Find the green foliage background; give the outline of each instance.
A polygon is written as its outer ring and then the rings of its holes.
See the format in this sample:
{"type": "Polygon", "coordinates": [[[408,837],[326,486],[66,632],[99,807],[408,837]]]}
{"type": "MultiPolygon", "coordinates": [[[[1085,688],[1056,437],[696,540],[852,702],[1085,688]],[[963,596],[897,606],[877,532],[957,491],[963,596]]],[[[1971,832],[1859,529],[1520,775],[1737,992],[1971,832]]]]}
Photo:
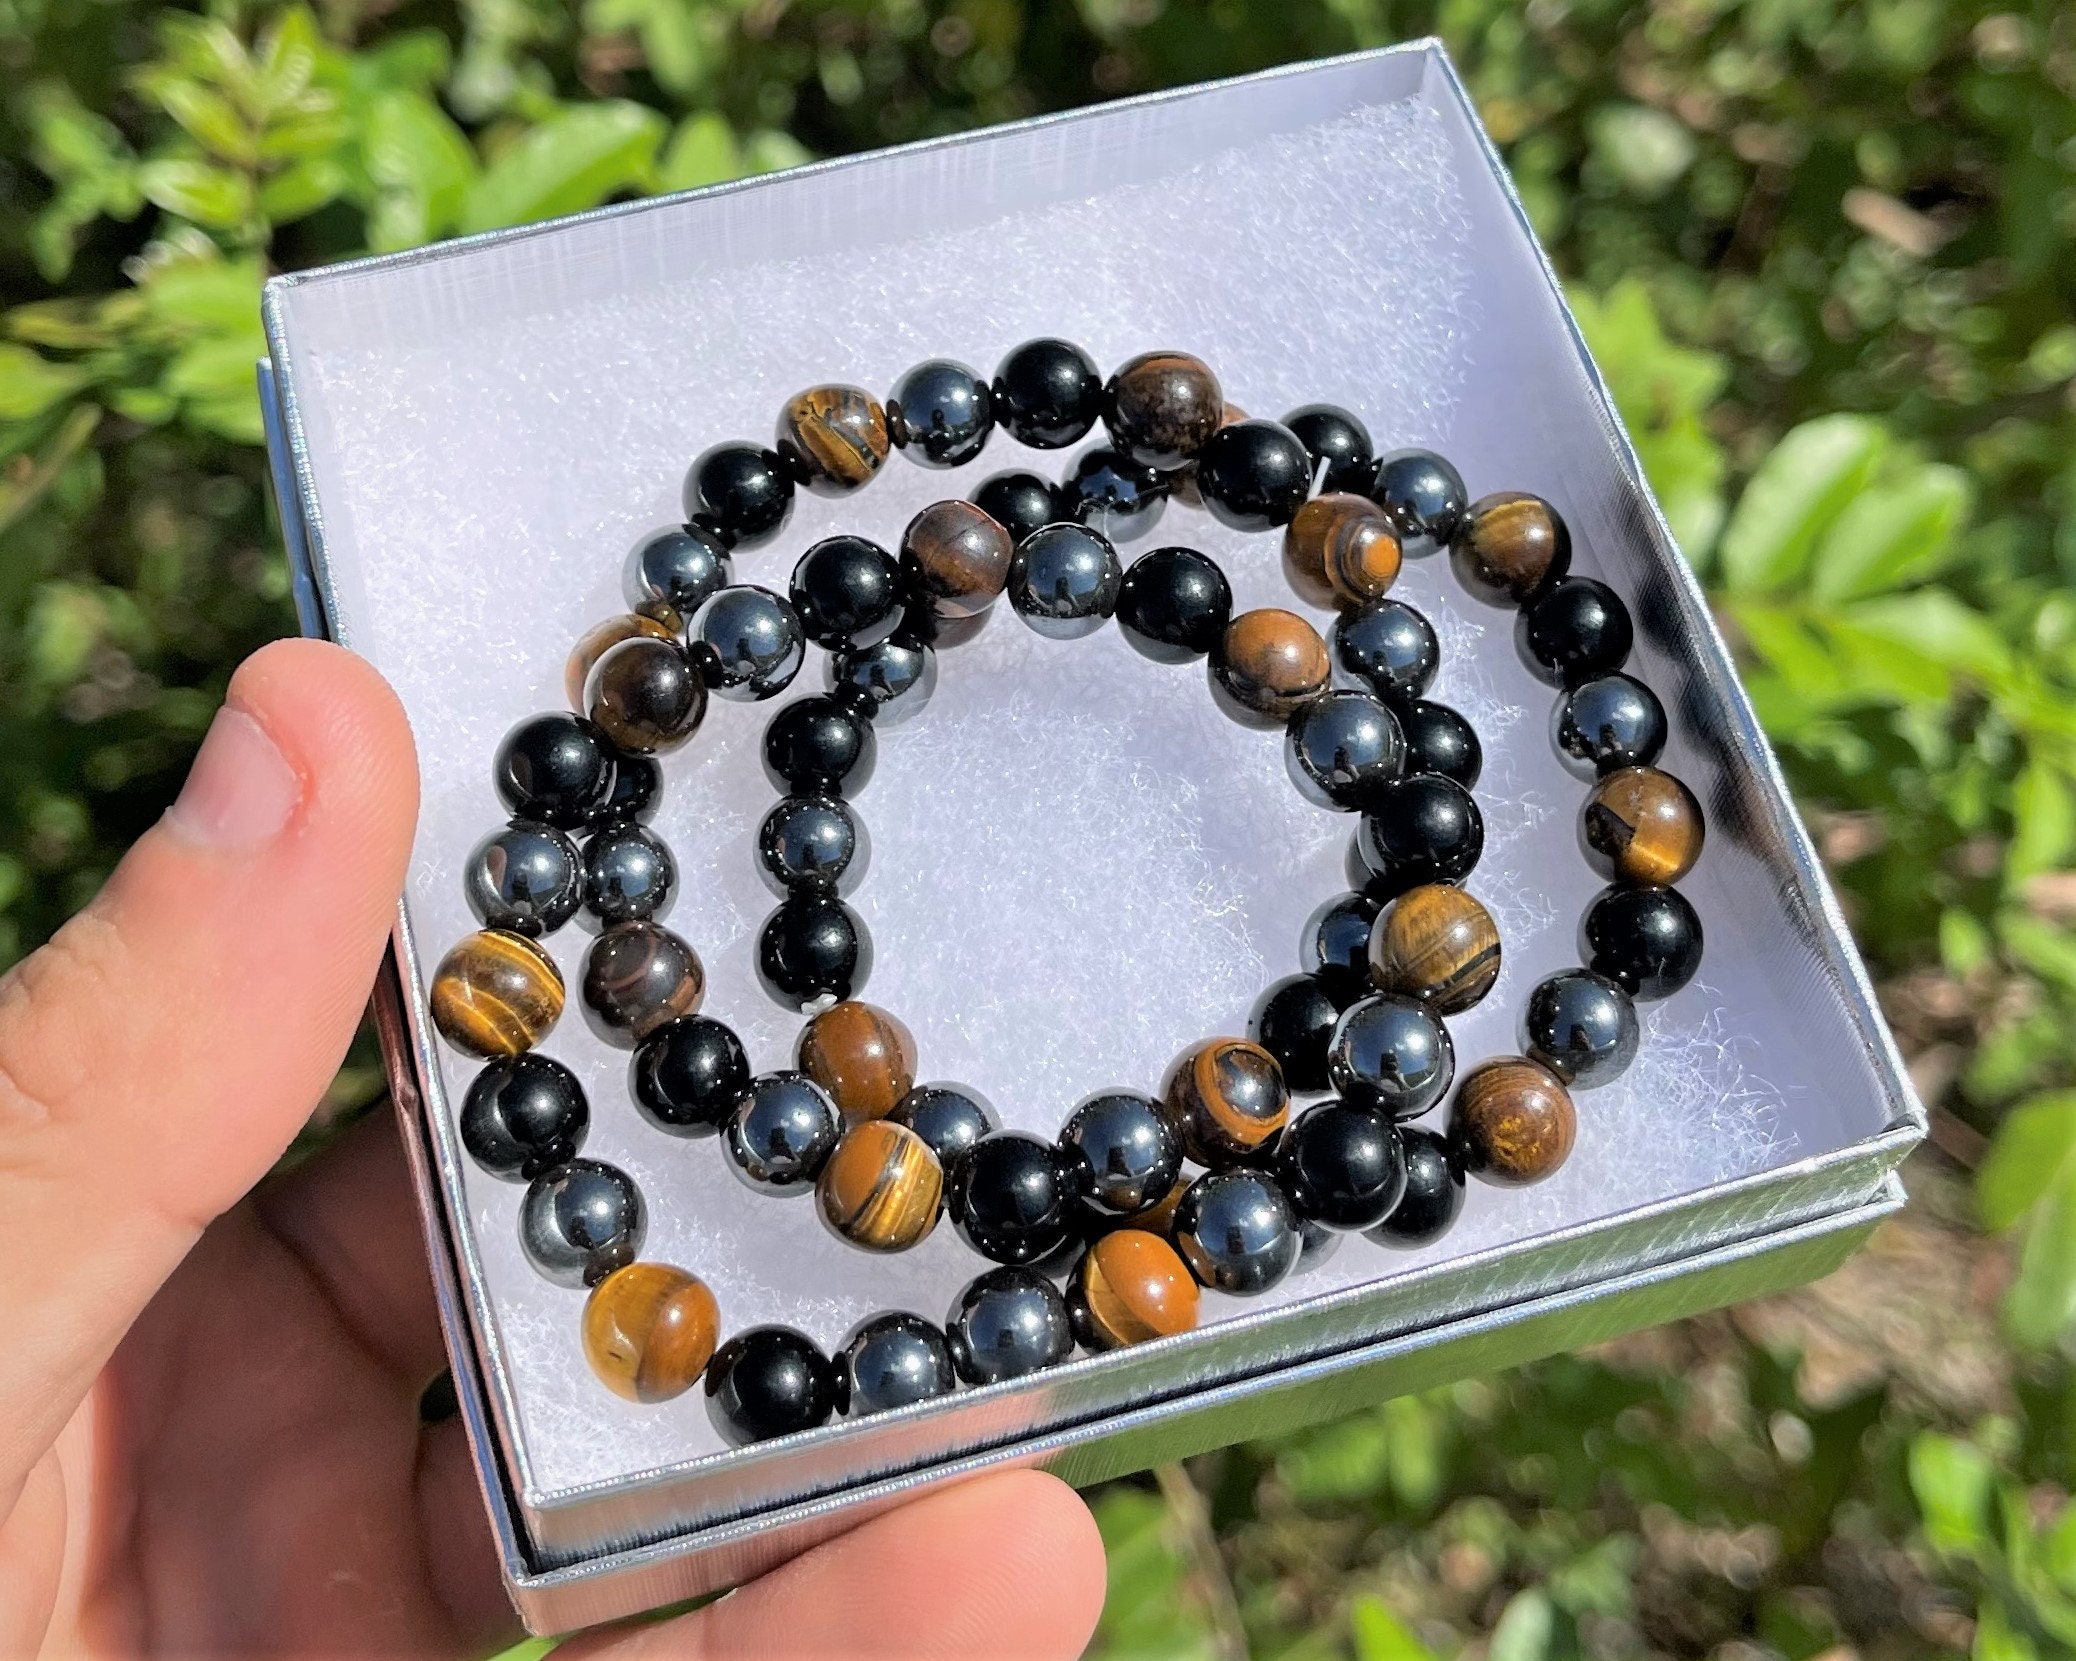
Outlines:
{"type": "MultiPolygon", "coordinates": [[[[0,0],[0,965],[30,949],[84,900],[170,794],[237,658],[291,623],[268,510],[251,378],[264,273],[1430,31],[1448,40],[1559,264],[1688,553],[1703,572],[1846,901],[1936,1125],[1910,1213],[1825,1287],[1175,1467],[1098,1496],[1114,1570],[1101,1654],[1417,1657],[2048,1655],[2076,1650],[2070,1338],[2076,1307],[2076,590],[2076,13],[1971,0],[1440,0],[583,0],[318,0],[317,5],[0,0]]],[[[368,1097],[368,1073],[349,1068],[335,1108],[368,1097]]]]}

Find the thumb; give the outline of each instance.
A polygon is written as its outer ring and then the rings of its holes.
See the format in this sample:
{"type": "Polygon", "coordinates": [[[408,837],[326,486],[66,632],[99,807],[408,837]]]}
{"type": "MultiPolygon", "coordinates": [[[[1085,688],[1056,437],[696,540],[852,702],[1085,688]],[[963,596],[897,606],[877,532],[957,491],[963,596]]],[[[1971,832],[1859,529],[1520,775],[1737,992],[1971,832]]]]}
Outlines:
{"type": "Polygon", "coordinates": [[[416,773],[408,727],[396,698],[365,661],[326,643],[287,640],[262,649],[237,672],[176,804],[128,853],[94,901],[0,983],[0,1264],[0,1495],[7,1497],[58,1432],[129,1325],[208,1223],[238,1200],[283,1152],[333,1075],[362,1011],[394,915],[416,811],[416,773]]]}

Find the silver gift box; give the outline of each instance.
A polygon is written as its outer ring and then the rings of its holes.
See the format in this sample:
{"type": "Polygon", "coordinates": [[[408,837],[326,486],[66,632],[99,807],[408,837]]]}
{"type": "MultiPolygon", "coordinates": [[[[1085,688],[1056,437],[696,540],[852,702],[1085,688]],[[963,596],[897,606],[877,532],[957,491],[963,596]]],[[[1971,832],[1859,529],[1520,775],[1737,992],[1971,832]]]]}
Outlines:
{"type": "Polygon", "coordinates": [[[1830,1271],[1902,1200],[1894,1169],[1925,1126],[1837,908],[1700,592],[1678,553],[1506,174],[1442,48],[1428,41],[1139,99],[273,281],[265,299],[270,358],[260,371],[275,478],[304,630],[362,647],[363,584],[341,563],[339,454],[327,435],[345,391],[324,360],[333,345],[394,328],[438,328],[443,306],[499,306],[543,273],[604,288],[651,281],[667,249],[697,248],[709,274],[875,235],[886,221],[917,237],[1025,202],[1069,201],[1166,171],[1209,151],[1375,107],[1409,103],[1431,112],[1456,167],[1477,258],[1478,344],[1465,396],[1519,420],[1513,441],[1546,451],[1576,535],[1635,606],[1656,684],[1684,734],[1681,768],[1708,806],[1717,893],[1735,908],[1782,1014],[1766,1042],[1793,1056],[1795,1108],[1823,1128],[1809,1157],[1517,1241],[1227,1318],[1175,1339],[762,1447],[684,1459],[615,1482],[554,1485],[535,1470],[475,1241],[408,899],[376,1007],[418,1193],[458,1395],[514,1602],[533,1631],[560,1631],[663,1605],[740,1581],[924,1489],[995,1467],[1038,1464],[1085,1483],[1789,1285],[1830,1271]]]}

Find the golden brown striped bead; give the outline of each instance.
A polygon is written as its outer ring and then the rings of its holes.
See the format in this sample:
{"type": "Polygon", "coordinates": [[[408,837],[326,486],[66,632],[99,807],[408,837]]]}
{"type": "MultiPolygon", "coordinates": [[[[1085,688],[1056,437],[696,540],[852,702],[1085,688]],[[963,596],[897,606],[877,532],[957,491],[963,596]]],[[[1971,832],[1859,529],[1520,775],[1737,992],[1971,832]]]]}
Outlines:
{"type": "Polygon", "coordinates": [[[1599,782],[1582,811],[1581,836],[1587,859],[1604,877],[1666,887],[1685,877],[1699,858],[1705,841],[1705,821],[1698,801],[1680,779],[1653,767],[1630,767],[1613,772],[1599,782]]]}
{"type": "Polygon", "coordinates": [[[1009,532],[982,509],[964,500],[944,500],[924,508],[910,522],[902,535],[900,565],[938,618],[949,620],[976,616],[985,611],[1004,590],[1014,549],[1009,532]]]}
{"type": "Polygon", "coordinates": [[[1451,544],[1451,561],[1460,583],[1471,593],[1489,603],[1522,605],[1565,575],[1570,567],[1570,532],[1554,508],[1540,497],[1520,492],[1498,492],[1473,501],[1451,544]]]}
{"type": "MultiPolygon", "coordinates": [[[[646,637],[668,640],[673,639],[673,630],[665,620],[639,613],[629,613],[608,618],[595,625],[581,636],[566,662],[565,689],[572,709],[580,713],[585,709],[585,684],[592,667],[606,651],[628,639],[646,637]]],[[[677,615],[666,606],[671,616],[677,615]]]]}
{"type": "Polygon", "coordinates": [[[1552,1072],[1530,1059],[1506,1057],[1480,1063],[1460,1080],[1450,1116],[1449,1136],[1465,1170],[1499,1186],[1523,1186],[1542,1181],[1561,1167],[1571,1152],[1576,1138],[1576,1112],[1568,1091],[1552,1072]]]}
{"type": "Polygon", "coordinates": [[[1247,724],[1266,727],[1281,726],[1295,710],[1326,690],[1332,669],[1325,644],[1311,624],[1297,614],[1277,608],[1263,608],[1242,613],[1231,620],[1210,664],[1213,685],[1228,713],[1247,724]]]}
{"type": "Polygon", "coordinates": [[[1209,1167],[1227,1166],[1261,1148],[1281,1131],[1289,1116],[1289,1096],[1279,1065],[1268,1051],[1241,1038],[1214,1038],[1191,1049],[1172,1066],[1163,1088],[1163,1103],[1191,1159],[1209,1167]]]}
{"type": "Polygon", "coordinates": [[[917,1055],[914,1038],[898,1017],[859,1000],[845,1000],[815,1015],[801,1030],[796,1057],[801,1070],[826,1090],[850,1122],[882,1119],[893,1110],[914,1086],[917,1055]]]}
{"type": "Polygon", "coordinates": [[[582,1339],[586,1358],[597,1377],[617,1394],[642,1404],[662,1402],[681,1394],[700,1378],[718,1341],[719,1311],[712,1291],[694,1275],[663,1263],[636,1262],[612,1271],[587,1296],[582,1321],[582,1339]]]}
{"type": "Polygon", "coordinates": [[[848,1129],[829,1156],[817,1180],[816,1191],[823,1218],[833,1232],[850,1243],[870,1251],[897,1252],[912,1247],[932,1231],[941,1205],[943,1174],[937,1158],[918,1134],[888,1119],[872,1119],[848,1129]]]}
{"type": "Polygon", "coordinates": [[[647,755],[673,751],[689,739],[702,722],[707,706],[707,686],[688,654],[675,640],[639,635],[610,646],[593,665],[586,679],[584,712],[620,748],[634,754],[647,755]]]}
{"type": "Polygon", "coordinates": [[[1076,1266],[1068,1300],[1079,1338],[1091,1349],[1108,1350],[1188,1331],[1197,1324],[1199,1300],[1198,1284],[1173,1246],[1158,1235],[1134,1226],[1110,1231],[1091,1243],[1076,1266]]]}
{"type": "Polygon", "coordinates": [[[1366,497],[1338,491],[1314,498],[1300,507],[1286,529],[1283,544],[1283,568],[1294,590],[1310,604],[1343,608],[1358,606],[1386,592],[1397,578],[1403,561],[1400,543],[1383,511],[1366,497]]]}
{"type": "Polygon", "coordinates": [[[1454,885],[1430,884],[1411,889],[1394,900],[1373,926],[1369,947],[1371,978],[1380,989],[1419,998],[1446,1015],[1471,1008],[1489,992],[1501,969],[1502,943],[1489,912],[1473,897],[1454,885]]]}
{"type": "Polygon", "coordinates": [[[891,445],[886,411],[870,393],[851,385],[822,385],[798,393],[785,404],[778,423],[776,447],[797,479],[819,495],[842,495],[869,483],[885,461],[891,445]]]}
{"type": "Polygon", "coordinates": [[[1182,352],[1158,351],[1138,355],[1120,367],[1105,387],[1104,416],[1113,440],[1143,465],[1169,470],[1181,466],[1223,425],[1226,404],[1216,376],[1202,360],[1182,352]]]}
{"type": "Polygon", "coordinates": [[[459,1049],[476,1056],[493,1057],[522,1053],[540,1042],[554,1026],[564,1006],[564,985],[556,964],[537,943],[505,930],[481,930],[464,938],[449,951],[435,970],[430,991],[431,1015],[438,1030],[459,1049]]]}
{"type": "Polygon", "coordinates": [[[630,1048],[670,1021],[695,1013],[703,1000],[705,985],[703,966],[691,945],[673,932],[651,921],[630,921],[607,927],[589,949],[581,992],[593,1028],[611,1043],[630,1048]]]}

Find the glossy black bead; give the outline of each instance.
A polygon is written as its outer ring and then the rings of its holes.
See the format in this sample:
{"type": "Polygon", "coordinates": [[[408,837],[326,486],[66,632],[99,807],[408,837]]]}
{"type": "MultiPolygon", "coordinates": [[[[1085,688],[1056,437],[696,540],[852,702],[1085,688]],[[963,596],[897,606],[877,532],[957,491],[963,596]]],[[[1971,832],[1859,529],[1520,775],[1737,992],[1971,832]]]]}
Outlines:
{"type": "Polygon", "coordinates": [[[526,1180],[576,1157],[588,1128],[588,1104],[578,1080],[566,1066],[536,1051],[492,1060],[470,1082],[459,1117],[459,1132],[464,1146],[481,1169],[504,1180],[526,1180]]]}
{"type": "Polygon", "coordinates": [[[912,459],[931,468],[951,468],[969,461],[982,453],[994,424],[989,386],[975,371],[953,360],[937,359],[919,364],[904,375],[886,404],[891,441],[912,459]]]}
{"type": "Polygon", "coordinates": [[[905,634],[899,633],[876,643],[832,653],[826,662],[830,694],[854,713],[882,728],[908,720],[928,705],[938,680],[935,649],[905,634]]]}
{"type": "Polygon", "coordinates": [[[1180,1139],[1159,1105],[1143,1094],[1121,1090],[1098,1093],[1083,1100],[1071,1113],[1059,1136],[1062,1150],[1085,1161],[1087,1169],[1082,1185],[1090,1204],[1110,1215],[1131,1216],[1164,1199],[1180,1174],[1184,1156],[1180,1139]]]}
{"type": "Polygon", "coordinates": [[[1131,541],[1151,530],[1165,508],[1170,486],[1160,473],[1107,446],[1082,452],[1057,490],[1061,516],[1092,527],[1115,542],[1131,541]]]}
{"type": "Polygon", "coordinates": [[[1448,778],[1470,791],[1482,772],[1482,746],[1470,722],[1451,706],[1423,699],[1414,699],[1395,709],[1406,748],[1404,770],[1407,775],[1429,773],[1448,778]]]}
{"type": "Polygon", "coordinates": [[[1549,684],[1568,687],[1620,670],[1634,645],[1634,629],[1628,610],[1614,590],[1595,579],[1571,575],[1517,613],[1515,632],[1517,651],[1530,672],[1549,684]]]}
{"type": "Polygon", "coordinates": [[[1072,1354],[1073,1338],[1068,1308],[1061,1292],[1043,1275],[1027,1268],[1007,1266],[985,1272],[963,1288],[948,1317],[947,1332],[956,1371],[970,1385],[981,1386],[1027,1375],[1062,1363],[1072,1354]]]}
{"type": "Polygon", "coordinates": [[[567,834],[546,823],[518,820],[483,840],[470,854],[464,873],[465,896],[471,909],[484,925],[536,938],[559,928],[574,915],[583,898],[583,869],[576,845],[567,834]]]}
{"type": "Polygon", "coordinates": [[[1300,1215],[1299,1221],[1300,1245],[1299,1261],[1293,1271],[1293,1275],[1304,1275],[1323,1266],[1335,1256],[1344,1238],[1341,1233],[1300,1215]]]}
{"type": "Polygon", "coordinates": [[[1298,1219],[1279,1183],[1266,1172],[1245,1168],[1208,1173],[1192,1182],[1178,1203],[1172,1228],[1177,1247],[1196,1278],[1206,1287],[1236,1295],[1260,1294],[1276,1285],[1294,1269],[1302,1247],[1298,1219]]]}
{"type": "Polygon", "coordinates": [[[1376,473],[1371,436],[1361,420],[1345,409],[1326,403],[1302,405],[1286,414],[1282,423],[1301,440],[1312,462],[1317,492],[1367,493],[1376,473]],[[1316,477],[1323,466],[1323,478],[1316,477]]]}
{"type": "Polygon", "coordinates": [[[971,501],[1007,530],[1014,544],[1046,524],[1074,516],[1062,510],[1056,488],[1050,480],[1029,471],[1008,471],[992,475],[974,491],[971,501]]]}
{"type": "Polygon", "coordinates": [[[1248,1037],[1276,1058],[1289,1091],[1296,1094],[1316,1093],[1328,1088],[1328,1048],[1343,1007],[1332,986],[1317,974],[1298,974],[1274,982],[1257,1001],[1249,1018],[1248,1037]]]}
{"type": "Polygon", "coordinates": [[[752,1079],[746,1050],[734,1031],[718,1020],[696,1015],[675,1020],[639,1044],[631,1068],[632,1091],[638,1108],[653,1125],[669,1134],[692,1137],[710,1135],[723,1128],[752,1079]]]}
{"type": "Polygon", "coordinates": [[[953,1162],[946,1185],[946,1210],[962,1238],[978,1253],[999,1263],[1024,1264],[1045,1256],[1064,1241],[1087,1175],[1079,1160],[1066,1158],[1054,1144],[1020,1131],[1006,1130],[990,1133],[953,1162]]]}
{"type": "Polygon", "coordinates": [[[739,1447],[815,1428],[825,1422],[836,1408],[838,1389],[836,1367],[806,1335],[790,1327],[771,1325],[743,1330],[718,1348],[707,1365],[704,1388],[709,1419],[724,1441],[739,1447]]]}
{"type": "Polygon", "coordinates": [[[1114,547],[1102,533],[1080,524],[1061,523],[1043,527],[1017,544],[1009,569],[1006,592],[1017,615],[1036,632],[1055,639],[1075,639],[1096,631],[1114,612],[1122,581],[1122,568],[1114,547]]]}
{"type": "Polygon", "coordinates": [[[1443,1022],[1430,1007],[1411,997],[1387,993],[1367,997],[1349,1006],[1336,1025],[1327,1051],[1330,1085],[1348,1100],[1377,1109],[1396,1121],[1416,1118],[1432,1109],[1446,1093],[1456,1073],[1453,1043],[1443,1022]]]}
{"type": "Polygon", "coordinates": [[[852,1418],[903,1408],[950,1392],[957,1382],[950,1346],[944,1332],[921,1317],[903,1310],[873,1315],[853,1329],[835,1357],[839,1411],[852,1418]]]}
{"type": "Polygon", "coordinates": [[[1337,618],[1328,634],[1333,665],[1341,676],[1394,703],[1420,699],[1432,681],[1441,663],[1439,643],[1430,621],[1410,604],[1382,595],[1337,618]]]}
{"type": "Polygon", "coordinates": [[[774,450],[742,441],[715,445],[696,458],[686,484],[687,518],[695,525],[715,533],[729,548],[753,548],[775,537],[791,517],[795,495],[795,482],[781,457],[774,450]]]}
{"type": "Polygon", "coordinates": [[[1341,1099],[1317,1104],[1295,1118],[1280,1141],[1274,1172],[1301,1218],[1335,1229],[1364,1230],[1380,1224],[1400,1202],[1406,1186],[1405,1160],[1399,1132],[1390,1117],[1376,1108],[1341,1099]]]}
{"type": "Polygon", "coordinates": [[[807,638],[830,651],[873,644],[894,633],[906,602],[901,572],[894,555],[864,537],[839,534],[816,543],[803,554],[792,572],[788,595],[807,638]]]}
{"type": "Polygon", "coordinates": [[[591,822],[595,826],[632,822],[644,822],[652,818],[660,804],[663,787],[662,767],[657,758],[620,752],[615,755],[614,783],[608,797],[591,822]]]}
{"type": "Polygon", "coordinates": [[[804,795],[784,797],[765,817],[757,834],[758,861],[769,885],[782,894],[798,889],[849,891],[864,873],[870,848],[861,822],[840,797],[804,795]]]}
{"type": "Polygon", "coordinates": [[[1248,418],[1221,427],[1196,454],[1196,484],[1208,509],[1224,524],[1243,531],[1258,532],[1286,525],[1311,493],[1312,459],[1298,436],[1279,422],[1248,418]]]}
{"type": "Polygon", "coordinates": [[[877,757],[872,726],[835,698],[817,695],[799,699],[778,711],[765,730],[762,752],[766,776],[780,793],[847,795],[868,783],[877,757]]]}
{"type": "Polygon", "coordinates": [[[1301,935],[1300,956],[1304,968],[1316,973],[1344,998],[1362,994],[1370,985],[1368,946],[1373,926],[1382,909],[1382,902],[1359,890],[1338,895],[1319,906],[1309,917],[1301,935]]]}
{"type": "Polygon", "coordinates": [[[804,659],[806,635],[800,620],[789,601],[761,586],[740,583],[718,590],[694,614],[688,627],[688,651],[711,691],[733,701],[761,701],[781,693],[792,681],[804,659]]]}
{"type": "Polygon", "coordinates": [[[1358,857],[1369,876],[1367,891],[1386,900],[1422,883],[1459,882],[1475,868],[1483,849],[1483,816],[1468,791],[1450,779],[1434,774],[1422,774],[1393,780],[1382,789],[1377,806],[1364,814],[1355,840],[1358,857]]]}
{"type": "Polygon", "coordinates": [[[1698,970],[1703,950],[1702,924],[1692,905],[1674,888],[1616,886],[1602,890],[1586,911],[1581,928],[1582,951],[1591,970],[1614,981],[1634,997],[1651,1001],[1672,995],[1686,985],[1698,970]]]}
{"type": "Polygon", "coordinates": [[[1370,496],[1384,510],[1400,540],[1402,553],[1409,559],[1428,556],[1447,546],[1465,516],[1469,501],[1462,477],[1444,458],[1419,448],[1390,452],[1378,461],[1369,489],[1370,496]]]}
{"type": "Polygon", "coordinates": [[[1232,615],[1233,598],[1229,582],[1214,561],[1198,551],[1180,546],[1155,549],[1134,561],[1122,576],[1115,613],[1129,645],[1156,662],[1179,663],[1206,656],[1219,645],[1232,615]]]}
{"type": "Polygon", "coordinates": [[[1028,341],[1013,349],[999,364],[990,390],[995,420],[1017,441],[1038,449],[1060,449],[1077,442],[1091,430],[1102,412],[1103,379],[1095,364],[1079,347],[1058,338],[1042,338],[1028,341]]]}
{"type": "Polygon", "coordinates": [[[583,852],[585,910],[602,924],[660,919],[668,913],[675,894],[676,876],[674,861],[663,841],[647,826],[632,821],[604,827],[586,840],[583,852]]]}
{"type": "Polygon", "coordinates": [[[897,1104],[890,1117],[922,1138],[948,1173],[957,1157],[983,1137],[1001,1128],[998,1116],[984,1097],[969,1087],[943,1082],[918,1084],[897,1104]]]}
{"type": "Polygon", "coordinates": [[[1663,750],[1669,731],[1663,705],[1648,687],[1629,676],[1616,673],[1583,682],[1559,700],[1552,719],[1552,739],[1562,762],[1575,776],[1589,780],[1625,767],[1651,765],[1663,750]]]}
{"type": "Polygon", "coordinates": [[[521,1245],[533,1267],[554,1284],[575,1288],[592,1285],[609,1273],[636,1260],[646,1230],[645,1206],[635,1183],[623,1170],[603,1162],[578,1158],[541,1173],[531,1180],[520,1207],[519,1226],[521,1245]]]}
{"type": "Polygon", "coordinates": [[[666,528],[645,539],[630,552],[624,574],[624,589],[629,606],[638,611],[661,605],[686,618],[733,577],[728,546],[717,533],[697,524],[666,528]]]}
{"type": "Polygon", "coordinates": [[[614,780],[614,746],[592,722],[567,712],[530,717],[513,727],[498,744],[492,776],[499,796],[515,817],[545,823],[567,830],[583,826],[597,814],[610,797],[614,780]]]}
{"type": "Polygon", "coordinates": [[[1291,716],[1286,729],[1285,760],[1288,774],[1301,795],[1316,805],[1340,811],[1357,811],[1378,804],[1382,786],[1399,775],[1404,759],[1404,745],[1396,718],[1383,702],[1364,690],[1334,689],[1308,703],[1291,716]]]}
{"type": "Polygon", "coordinates": [[[757,943],[756,970],[765,991],[785,1007],[803,1010],[825,1000],[843,1000],[862,990],[869,978],[873,959],[870,937],[862,920],[835,895],[802,891],[788,898],[763,924],[757,943]]]}
{"type": "Polygon", "coordinates": [[[1573,1088],[1590,1088],[1610,1082],[1631,1064],[1639,1044],[1639,1023],[1630,995],[1613,980],[1588,970],[1569,969],[1547,977],[1531,992],[1523,1013],[1524,1053],[1545,1066],[1573,1088]]]}
{"type": "Polygon", "coordinates": [[[801,1072],[779,1071],[756,1076],[737,1101],[725,1127],[724,1142],[734,1172],[752,1190],[782,1196],[797,1195],[811,1188],[842,1133],[842,1120],[834,1103],[824,1090],[801,1072]]]}
{"type": "Polygon", "coordinates": [[[1409,1125],[1400,1129],[1406,1174],[1405,1190],[1398,1204],[1384,1221],[1368,1231],[1366,1237],[1380,1245],[1398,1249],[1418,1249],[1444,1237],[1460,1214],[1465,1200],[1466,1180],[1444,1136],[1409,1125]]]}

